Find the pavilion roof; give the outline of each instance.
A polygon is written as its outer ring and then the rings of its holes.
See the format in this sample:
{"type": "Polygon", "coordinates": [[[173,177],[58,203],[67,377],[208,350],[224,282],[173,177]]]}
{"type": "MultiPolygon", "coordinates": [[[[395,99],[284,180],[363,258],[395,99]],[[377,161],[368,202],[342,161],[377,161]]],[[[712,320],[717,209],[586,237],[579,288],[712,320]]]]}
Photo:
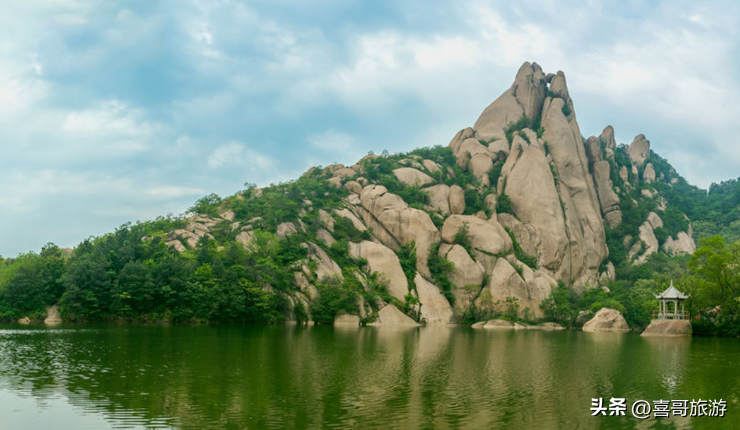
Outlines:
{"type": "Polygon", "coordinates": [[[673,282],[671,282],[671,285],[664,291],[656,296],[657,299],[676,299],[681,300],[686,299],[690,296],[683,293],[678,290],[673,286],[673,282]]]}

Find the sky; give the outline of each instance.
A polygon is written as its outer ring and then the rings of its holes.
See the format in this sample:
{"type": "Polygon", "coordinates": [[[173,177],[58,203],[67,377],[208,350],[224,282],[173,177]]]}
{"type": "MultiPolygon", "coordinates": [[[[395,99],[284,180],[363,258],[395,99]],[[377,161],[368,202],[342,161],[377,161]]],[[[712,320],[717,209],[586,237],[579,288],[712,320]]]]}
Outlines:
{"type": "Polygon", "coordinates": [[[5,4],[0,19],[0,255],[7,257],[38,250],[47,242],[71,248],[87,237],[105,234],[123,223],[185,212],[199,198],[207,194],[232,195],[250,182],[261,186],[297,178],[312,165],[351,164],[369,152],[401,152],[424,146],[446,145],[457,131],[473,124],[482,110],[510,86],[521,63],[534,60],[547,72],[564,71],[583,135],[598,135],[608,123],[614,126],[618,143],[629,144],[636,134],[645,133],[655,151],[668,160],[688,181],[701,187],[740,176],[740,102],[740,6],[730,1],[458,1],[255,0],[251,1],[147,0],[108,1],[70,0],[27,0],[5,4]]]}

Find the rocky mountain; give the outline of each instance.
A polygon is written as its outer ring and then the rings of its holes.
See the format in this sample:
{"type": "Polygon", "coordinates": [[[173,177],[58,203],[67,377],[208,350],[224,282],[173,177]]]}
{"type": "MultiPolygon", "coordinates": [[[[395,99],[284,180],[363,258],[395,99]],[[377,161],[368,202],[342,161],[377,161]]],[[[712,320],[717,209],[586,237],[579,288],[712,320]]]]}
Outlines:
{"type": "MultiPolygon", "coordinates": [[[[295,217],[269,223],[278,239],[298,235],[307,257],[294,265],[295,290],[286,292],[293,307],[297,305],[309,310],[320,293],[315,284],[353,276],[367,289],[369,276],[377,279],[388,293],[385,298],[358,296],[357,317],[372,323],[400,320],[398,308],[405,309],[409,321],[416,320],[431,324],[447,324],[463,321],[483,312],[503,312],[513,307],[521,318],[536,319],[543,316],[540,306],[560,280],[578,293],[614,281],[616,264],[642,264],[652,253],[691,253],[696,249],[688,217],[668,211],[670,204],[656,185],[669,188],[681,178],[650,150],[650,142],[639,134],[629,146],[616,144],[613,127],[607,125],[598,137],[583,138],[563,72],[545,74],[537,63],[523,63],[511,87],[483,111],[473,126],[456,133],[447,148],[423,149],[400,155],[367,156],[351,166],[336,165],[311,169],[299,181],[316,177],[341,193],[340,202],[323,207],[306,194],[295,197],[301,207],[295,217]],[[332,258],[331,251],[338,249],[337,223],[360,233],[343,246],[348,258],[332,258]],[[409,253],[413,254],[413,266],[404,265],[402,252],[409,253]],[[670,216],[670,227],[662,218],[670,216]]],[[[257,230],[264,229],[267,213],[249,212],[242,202],[262,199],[268,190],[254,189],[219,204],[220,216],[198,215],[188,220],[187,227],[167,232],[167,245],[182,252],[195,248],[201,238],[212,237],[211,228],[227,223],[235,241],[250,249],[257,230]]]]}
{"type": "MultiPolygon", "coordinates": [[[[297,180],[259,189],[253,185],[229,197],[207,196],[197,201],[186,216],[125,225],[113,233],[84,241],[70,255],[49,244],[42,252],[0,262],[0,319],[44,318],[57,303],[65,320],[149,320],[239,322],[315,321],[320,323],[397,325],[471,323],[499,317],[532,321],[545,317],[543,302],[557,291],[576,296],[617,287],[624,293],[621,275],[633,282],[646,276],[635,271],[656,258],[694,253],[693,227],[686,213],[698,218],[703,237],[715,229],[732,232],[740,214],[726,209],[740,193],[734,180],[715,188],[720,199],[707,199],[707,193],[692,187],[663,159],[651,150],[648,138],[638,134],[630,145],[617,144],[612,126],[606,126],[598,137],[583,138],[563,72],[545,74],[537,63],[523,63],[511,87],[485,109],[472,126],[456,132],[446,147],[421,148],[405,154],[367,155],[350,167],[339,164],[312,168],[297,180]]],[[[636,305],[627,310],[632,321],[649,319],[649,312],[636,305]]],[[[649,302],[652,292],[642,288],[640,303],[649,302]]]]}

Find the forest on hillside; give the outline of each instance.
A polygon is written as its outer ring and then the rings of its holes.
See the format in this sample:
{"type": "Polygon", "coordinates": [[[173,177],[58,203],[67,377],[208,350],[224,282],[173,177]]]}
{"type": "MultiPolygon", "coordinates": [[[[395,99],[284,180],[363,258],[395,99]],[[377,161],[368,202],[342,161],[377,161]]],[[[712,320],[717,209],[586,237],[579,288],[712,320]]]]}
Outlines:
{"type": "MultiPolygon", "coordinates": [[[[347,218],[333,216],[333,243],[316,239],[321,223],[318,209],[342,208],[348,193],[344,188],[327,186],[327,169],[312,169],[299,179],[259,189],[249,184],[245,190],[224,199],[212,194],[201,199],[185,215],[123,225],[110,234],[87,239],[70,251],[49,243],[42,250],[0,260],[0,320],[13,321],[23,317],[42,320],[48,306],[59,305],[67,322],[162,321],[185,323],[279,323],[289,319],[304,323],[309,316],[317,323],[331,323],[339,312],[358,313],[358,297],[369,303],[392,303],[416,319],[417,298],[410,294],[401,300],[388,294],[388,285],[380,276],[364,275],[368,261],[348,255],[349,244],[372,238],[370,230],[359,231],[347,218]],[[309,304],[291,302],[287,294],[297,289],[295,275],[297,266],[314,264],[304,243],[314,242],[341,267],[342,277],[317,283],[318,297],[309,304]],[[193,246],[179,251],[168,245],[167,233],[183,227],[191,217],[216,217],[225,211],[232,211],[237,221],[250,221],[250,245],[238,243],[232,220],[221,219],[193,246]],[[274,234],[280,223],[300,217],[304,226],[288,236],[274,234]]],[[[666,235],[685,226],[684,213],[690,218],[699,247],[693,255],[670,256],[662,251],[649,256],[645,264],[635,265],[625,259],[620,237],[640,224],[645,207],[622,206],[625,220],[618,235],[607,228],[610,259],[616,267],[616,280],[578,295],[561,281],[542,305],[546,319],[574,328],[603,306],[620,310],[631,327],[646,327],[657,304],[654,296],[672,281],[692,297],[687,302],[696,334],[740,335],[740,322],[737,317],[740,304],[740,181],[731,179],[701,191],[681,178],[673,184],[658,182],[652,185],[670,202],[664,216],[666,235]]],[[[456,165],[449,147],[421,148],[408,154],[389,154],[364,160],[365,175],[401,197],[412,207],[426,207],[429,197],[421,188],[402,184],[390,173],[409,155],[423,156],[448,169],[439,172],[437,180],[465,187],[465,214],[491,210],[484,204],[488,191],[465,186],[476,179],[456,165]]],[[[428,260],[432,277],[449,301],[453,302],[448,275],[453,268],[449,262],[436,256],[438,245],[431,248],[428,260]]],[[[471,323],[493,317],[521,320],[513,300],[507,312],[473,307],[458,319],[460,323],[471,323]]],[[[417,249],[412,244],[395,251],[406,276],[413,282],[417,249]]],[[[666,161],[653,153],[650,159],[659,173],[672,169],[666,161]]],[[[512,212],[505,193],[497,199],[496,213],[512,212]]],[[[512,234],[517,259],[528,265],[535,263],[518,247],[512,234]]],[[[497,163],[489,174],[494,184],[502,167],[497,163]]],[[[465,244],[465,231],[461,231],[458,243],[465,244]]],[[[438,228],[444,220],[431,216],[438,228]]]]}

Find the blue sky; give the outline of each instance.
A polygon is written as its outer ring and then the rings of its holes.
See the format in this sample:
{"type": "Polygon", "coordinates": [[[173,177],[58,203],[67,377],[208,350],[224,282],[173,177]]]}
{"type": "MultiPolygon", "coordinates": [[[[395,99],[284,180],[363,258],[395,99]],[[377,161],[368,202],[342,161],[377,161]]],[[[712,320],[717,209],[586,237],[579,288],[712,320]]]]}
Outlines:
{"type": "Polygon", "coordinates": [[[457,130],[473,124],[480,112],[510,85],[522,61],[537,61],[546,72],[565,71],[583,135],[598,135],[607,123],[615,127],[618,143],[629,143],[636,134],[645,133],[655,151],[667,158],[689,181],[700,186],[740,176],[740,147],[735,141],[740,132],[739,9],[733,2],[465,1],[284,1],[149,1],[28,0],[4,5],[0,22],[0,255],[7,257],[34,250],[49,241],[71,248],[88,236],[104,234],[125,222],[184,212],[198,198],[211,192],[230,196],[248,182],[263,185],[293,179],[313,165],[350,164],[370,151],[405,151],[421,146],[446,145],[457,130]]]}

